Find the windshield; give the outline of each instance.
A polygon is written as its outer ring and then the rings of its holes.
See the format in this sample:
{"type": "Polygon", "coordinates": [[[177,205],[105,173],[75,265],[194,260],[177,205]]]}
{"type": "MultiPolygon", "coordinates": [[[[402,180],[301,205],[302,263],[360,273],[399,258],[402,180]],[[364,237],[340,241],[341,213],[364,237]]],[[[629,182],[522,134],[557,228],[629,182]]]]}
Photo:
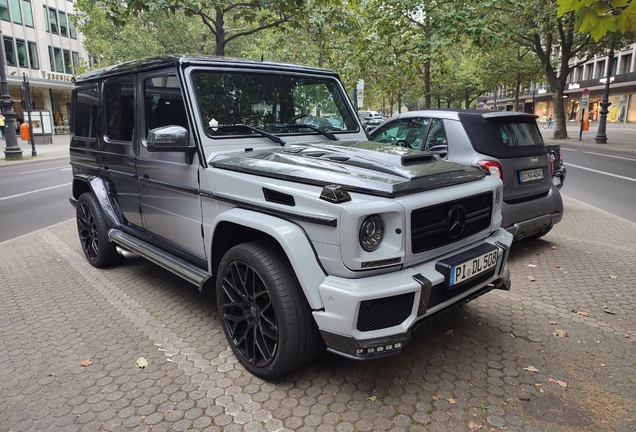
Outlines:
{"type": "Polygon", "coordinates": [[[344,97],[336,80],[327,78],[301,77],[290,75],[271,75],[243,73],[221,73],[210,71],[195,71],[192,76],[197,101],[203,124],[208,126],[207,133],[213,137],[242,136],[253,133],[247,128],[214,128],[218,125],[243,124],[277,135],[305,133],[317,134],[316,130],[336,132],[357,130],[358,126],[348,108],[344,97]],[[285,127],[286,124],[313,126],[311,127],[285,127]]]}

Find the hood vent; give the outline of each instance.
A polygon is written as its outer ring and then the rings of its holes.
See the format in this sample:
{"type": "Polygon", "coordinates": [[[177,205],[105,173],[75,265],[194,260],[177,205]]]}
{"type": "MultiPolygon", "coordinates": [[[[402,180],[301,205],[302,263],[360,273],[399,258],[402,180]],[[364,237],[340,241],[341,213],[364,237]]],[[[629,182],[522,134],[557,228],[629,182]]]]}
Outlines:
{"type": "Polygon", "coordinates": [[[288,194],[273,190],[265,188],[263,188],[263,194],[266,201],[288,206],[295,206],[295,201],[293,196],[288,194]]]}
{"type": "Polygon", "coordinates": [[[423,154],[418,154],[405,156],[401,158],[401,166],[409,166],[432,162],[436,161],[436,158],[430,153],[425,153],[423,154]]]}

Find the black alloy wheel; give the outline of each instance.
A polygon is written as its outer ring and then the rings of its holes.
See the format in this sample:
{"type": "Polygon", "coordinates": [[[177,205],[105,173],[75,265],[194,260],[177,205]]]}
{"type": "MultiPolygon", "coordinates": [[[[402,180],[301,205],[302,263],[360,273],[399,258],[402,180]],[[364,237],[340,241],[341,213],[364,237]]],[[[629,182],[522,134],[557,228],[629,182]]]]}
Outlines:
{"type": "Polygon", "coordinates": [[[241,364],[253,374],[264,379],[274,379],[287,374],[307,364],[322,351],[323,343],[310,309],[286,257],[278,247],[265,241],[238,244],[230,249],[222,259],[217,276],[217,301],[226,338],[241,364]]]}
{"type": "Polygon", "coordinates": [[[115,244],[111,242],[108,237],[108,225],[97,200],[92,193],[84,193],[79,197],[76,213],[76,219],[79,239],[83,251],[89,263],[96,267],[105,267],[119,262],[123,257],[117,253],[115,244]]]}

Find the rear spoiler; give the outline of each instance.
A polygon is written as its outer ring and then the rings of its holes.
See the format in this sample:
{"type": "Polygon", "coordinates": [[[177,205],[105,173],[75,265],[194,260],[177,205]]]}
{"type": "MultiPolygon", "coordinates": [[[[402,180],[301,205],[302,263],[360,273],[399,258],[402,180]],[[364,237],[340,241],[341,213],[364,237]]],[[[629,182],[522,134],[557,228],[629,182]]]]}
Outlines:
{"type": "Polygon", "coordinates": [[[483,119],[488,119],[508,117],[519,117],[532,118],[536,119],[540,116],[534,114],[517,112],[507,111],[492,111],[482,114],[483,119]]]}

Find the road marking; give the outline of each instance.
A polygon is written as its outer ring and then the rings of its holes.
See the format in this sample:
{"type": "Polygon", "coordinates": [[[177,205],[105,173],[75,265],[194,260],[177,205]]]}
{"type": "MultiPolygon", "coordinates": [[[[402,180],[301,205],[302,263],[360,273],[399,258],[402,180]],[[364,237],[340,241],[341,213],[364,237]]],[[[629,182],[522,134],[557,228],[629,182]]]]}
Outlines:
{"type": "Polygon", "coordinates": [[[50,190],[62,187],[70,186],[72,184],[71,182],[59,185],[31,191],[13,195],[5,197],[0,197],[0,201],[6,200],[19,197],[24,196],[31,194],[50,190]]]}
{"type": "Polygon", "coordinates": [[[31,171],[23,172],[18,173],[19,175],[26,174],[42,172],[52,170],[69,170],[72,168],[68,167],[54,167],[56,168],[51,168],[36,170],[31,171]]]}
{"type": "Polygon", "coordinates": [[[592,152],[583,152],[585,153],[594,155],[598,155],[602,156],[609,157],[626,160],[631,161],[636,161],[636,159],[632,158],[623,157],[611,155],[604,154],[592,152]]]}
{"type": "Polygon", "coordinates": [[[609,176],[630,181],[636,182],[636,178],[632,178],[619,175],[589,168],[576,165],[569,163],[565,163],[565,165],[597,173],[609,176]]]}
{"type": "Polygon", "coordinates": [[[566,148],[562,147],[561,150],[564,151],[570,151],[577,152],[578,150],[566,148]]]}

